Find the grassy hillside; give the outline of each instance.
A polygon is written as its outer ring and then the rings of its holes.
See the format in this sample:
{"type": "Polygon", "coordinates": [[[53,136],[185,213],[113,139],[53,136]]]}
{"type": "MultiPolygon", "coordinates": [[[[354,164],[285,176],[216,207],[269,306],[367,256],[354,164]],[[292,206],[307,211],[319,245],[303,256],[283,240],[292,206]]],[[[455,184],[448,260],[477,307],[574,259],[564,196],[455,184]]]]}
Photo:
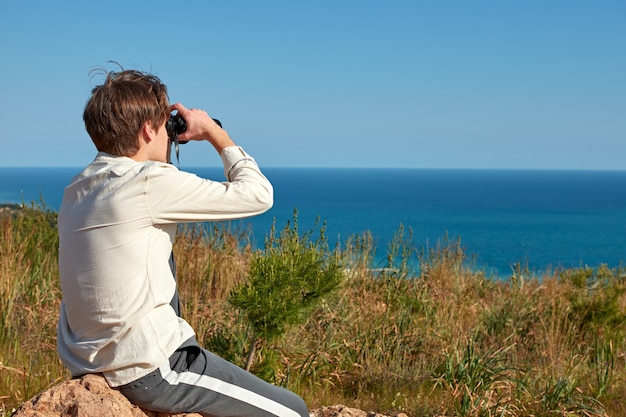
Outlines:
{"type": "MultiPolygon", "coordinates": [[[[390,248],[375,248],[369,235],[351,236],[338,248],[314,247],[340,259],[343,275],[338,287],[306,311],[305,317],[286,326],[281,336],[258,344],[251,371],[267,380],[287,387],[301,395],[311,408],[335,404],[392,414],[401,410],[411,416],[626,416],[626,270],[601,267],[548,271],[534,276],[518,265],[508,280],[498,280],[467,268],[461,243],[443,238],[435,248],[414,248],[409,233],[400,227],[390,248]],[[388,268],[371,269],[375,250],[387,252],[388,268]]],[[[56,323],[61,294],[58,283],[56,213],[34,205],[26,208],[10,207],[0,213],[0,416],[9,416],[13,407],[69,376],[56,356],[56,323]]],[[[266,255],[249,247],[247,232],[216,226],[207,230],[198,226],[181,229],[175,248],[184,316],[197,331],[198,340],[212,350],[243,367],[255,336],[246,314],[229,302],[229,295],[250,280],[250,264],[266,255]]],[[[295,222],[287,227],[305,243],[314,242],[316,233],[299,233],[295,222]]]]}

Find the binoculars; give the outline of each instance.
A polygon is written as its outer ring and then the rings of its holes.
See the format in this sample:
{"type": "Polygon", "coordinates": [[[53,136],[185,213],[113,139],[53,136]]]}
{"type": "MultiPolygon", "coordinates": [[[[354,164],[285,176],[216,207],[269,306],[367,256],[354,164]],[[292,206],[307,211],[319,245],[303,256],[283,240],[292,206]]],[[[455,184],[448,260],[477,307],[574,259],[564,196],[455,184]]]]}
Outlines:
{"type": "MultiPolygon", "coordinates": [[[[177,138],[179,135],[185,132],[187,128],[187,124],[184,118],[178,113],[175,115],[170,116],[166,123],[166,129],[169,137],[172,141],[177,143],[184,144],[189,141],[178,141],[177,138]]],[[[217,119],[213,119],[221,128],[222,126],[221,122],[217,119]]]]}

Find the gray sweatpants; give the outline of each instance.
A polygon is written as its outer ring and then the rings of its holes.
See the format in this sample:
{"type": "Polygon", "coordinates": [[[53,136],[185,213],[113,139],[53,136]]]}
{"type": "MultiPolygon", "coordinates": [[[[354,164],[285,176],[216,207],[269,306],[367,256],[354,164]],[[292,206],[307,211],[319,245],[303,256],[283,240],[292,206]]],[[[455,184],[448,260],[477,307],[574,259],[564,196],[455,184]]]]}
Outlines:
{"type": "Polygon", "coordinates": [[[221,417],[252,416],[309,417],[309,413],[306,405],[300,397],[285,389],[268,383],[239,367],[200,347],[194,339],[190,339],[187,343],[175,352],[170,359],[155,371],[133,382],[118,388],[132,403],[149,410],[172,413],[195,412],[204,416],[221,417]]]}
{"type": "MultiPolygon", "coordinates": [[[[131,402],[143,408],[159,412],[178,413],[193,412],[212,417],[240,417],[247,416],[309,417],[307,406],[299,396],[285,389],[268,383],[239,367],[200,347],[195,338],[191,338],[157,369],[144,377],[118,388],[131,402]]],[[[171,305],[180,316],[179,300],[176,292],[171,305]]],[[[171,268],[175,272],[175,266],[171,257],[171,268]]]]}

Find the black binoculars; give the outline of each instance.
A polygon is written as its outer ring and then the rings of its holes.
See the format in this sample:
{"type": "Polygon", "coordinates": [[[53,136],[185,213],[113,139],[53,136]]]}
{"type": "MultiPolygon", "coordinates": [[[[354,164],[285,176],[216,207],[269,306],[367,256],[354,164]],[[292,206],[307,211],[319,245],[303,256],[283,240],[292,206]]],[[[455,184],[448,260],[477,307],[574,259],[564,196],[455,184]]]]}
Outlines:
{"type": "MultiPolygon", "coordinates": [[[[179,112],[175,115],[171,115],[166,123],[166,129],[170,140],[175,141],[181,144],[187,143],[189,141],[177,141],[177,137],[181,134],[185,132],[187,128],[187,124],[185,120],[179,112]]],[[[221,122],[217,119],[213,119],[221,128],[222,126],[221,122]]]]}

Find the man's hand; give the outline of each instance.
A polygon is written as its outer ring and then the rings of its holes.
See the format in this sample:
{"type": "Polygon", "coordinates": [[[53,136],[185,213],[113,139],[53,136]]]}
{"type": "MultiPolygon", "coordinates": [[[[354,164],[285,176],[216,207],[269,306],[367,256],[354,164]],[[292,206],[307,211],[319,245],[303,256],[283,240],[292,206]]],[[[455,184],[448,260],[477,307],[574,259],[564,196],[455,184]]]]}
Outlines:
{"type": "Polygon", "coordinates": [[[176,110],[185,119],[187,126],[186,131],[178,136],[179,141],[189,141],[193,140],[197,141],[206,140],[210,142],[219,154],[226,147],[236,145],[229,136],[227,132],[223,129],[208,115],[206,111],[199,109],[188,109],[179,102],[170,106],[170,112],[176,110]]]}

